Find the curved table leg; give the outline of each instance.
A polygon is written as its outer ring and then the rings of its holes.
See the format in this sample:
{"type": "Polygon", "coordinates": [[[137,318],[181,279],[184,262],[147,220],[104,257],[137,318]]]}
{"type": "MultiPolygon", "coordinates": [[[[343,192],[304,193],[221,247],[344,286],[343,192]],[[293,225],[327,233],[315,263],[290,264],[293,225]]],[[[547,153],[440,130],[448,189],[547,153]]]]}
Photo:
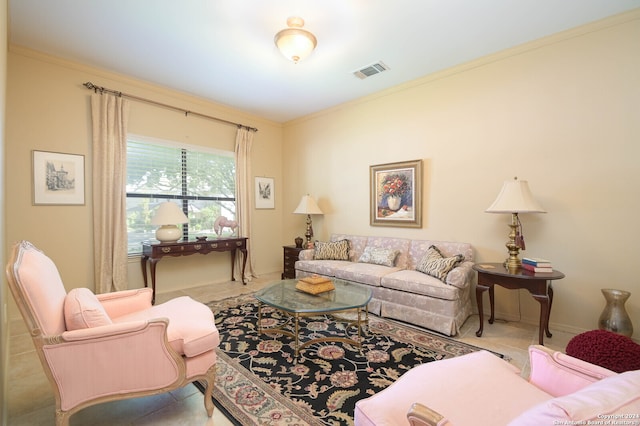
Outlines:
{"type": "Polygon", "coordinates": [[[545,295],[533,295],[534,299],[540,303],[540,312],[539,335],[539,344],[543,346],[543,339],[545,331],[547,331],[547,337],[551,337],[551,333],[548,332],[548,327],[549,315],[550,309],[549,296],[545,295]]]}
{"type": "Polygon", "coordinates": [[[484,319],[483,306],[483,293],[489,289],[489,287],[478,284],[476,287],[476,294],[477,304],[479,316],[479,328],[476,332],[476,337],[481,337],[483,332],[484,319]]]}

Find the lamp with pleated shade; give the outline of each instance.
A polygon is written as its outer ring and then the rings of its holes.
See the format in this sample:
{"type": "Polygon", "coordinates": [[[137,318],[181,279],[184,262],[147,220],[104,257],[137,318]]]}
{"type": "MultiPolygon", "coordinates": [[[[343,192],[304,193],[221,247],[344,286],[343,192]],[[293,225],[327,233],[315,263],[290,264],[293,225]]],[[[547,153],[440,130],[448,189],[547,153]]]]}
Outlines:
{"type": "Polygon", "coordinates": [[[520,249],[525,250],[524,238],[522,231],[522,226],[518,214],[521,213],[547,213],[533,197],[528,185],[528,181],[518,180],[516,176],[513,181],[505,181],[501,190],[493,204],[485,211],[489,213],[510,213],[512,216],[511,224],[508,225],[511,229],[506,246],[510,255],[505,262],[505,267],[510,270],[516,270],[521,267],[521,261],[518,256],[520,249]]]}
{"type": "Polygon", "coordinates": [[[312,246],[311,240],[313,236],[313,232],[311,216],[313,214],[323,214],[322,210],[319,208],[314,198],[307,194],[303,196],[299,204],[293,213],[296,214],[306,214],[307,218],[306,223],[307,227],[305,235],[306,237],[306,247],[308,248],[312,246]]]}

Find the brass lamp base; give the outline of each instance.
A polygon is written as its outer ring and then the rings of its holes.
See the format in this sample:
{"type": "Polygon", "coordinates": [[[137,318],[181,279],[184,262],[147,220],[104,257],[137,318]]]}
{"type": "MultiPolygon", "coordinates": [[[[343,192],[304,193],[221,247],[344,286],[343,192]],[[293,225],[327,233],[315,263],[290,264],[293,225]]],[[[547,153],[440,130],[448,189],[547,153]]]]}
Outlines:
{"type": "Polygon", "coordinates": [[[313,246],[312,240],[313,234],[312,222],[310,214],[308,214],[307,217],[306,224],[307,226],[305,235],[306,239],[306,248],[312,248],[313,246]]]}
{"type": "Polygon", "coordinates": [[[512,271],[516,271],[521,268],[522,264],[521,260],[518,256],[519,254],[520,246],[517,241],[519,223],[518,218],[518,213],[512,213],[512,221],[509,225],[511,230],[508,237],[509,239],[505,245],[507,248],[509,253],[509,257],[505,260],[504,265],[507,270],[512,271]]]}

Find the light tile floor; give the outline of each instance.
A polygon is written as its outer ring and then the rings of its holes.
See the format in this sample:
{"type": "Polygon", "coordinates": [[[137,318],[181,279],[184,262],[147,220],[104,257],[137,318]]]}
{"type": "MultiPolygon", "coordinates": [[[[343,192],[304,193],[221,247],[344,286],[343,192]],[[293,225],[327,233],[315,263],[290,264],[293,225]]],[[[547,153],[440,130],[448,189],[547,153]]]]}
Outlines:
{"type": "MultiPolygon", "coordinates": [[[[71,416],[71,425],[208,425],[225,426],[233,424],[216,408],[212,418],[207,417],[204,407],[203,396],[192,384],[181,389],[155,396],[112,402],[89,407],[71,416]]],[[[36,354],[31,340],[21,319],[10,321],[10,338],[8,410],[9,424],[13,426],[54,425],[54,396],[36,354]]],[[[497,320],[491,325],[485,323],[483,336],[479,338],[475,335],[479,322],[478,315],[472,315],[466,322],[455,339],[476,346],[488,349],[510,357],[511,363],[522,369],[523,376],[527,377],[529,369],[527,348],[538,341],[538,327],[530,324],[497,320]]],[[[236,282],[228,282],[157,295],[157,304],[179,296],[188,295],[202,303],[254,292],[279,278],[279,274],[269,274],[253,280],[246,285],[236,282]]],[[[553,338],[545,338],[545,347],[563,351],[573,334],[552,330],[553,338]]]]}

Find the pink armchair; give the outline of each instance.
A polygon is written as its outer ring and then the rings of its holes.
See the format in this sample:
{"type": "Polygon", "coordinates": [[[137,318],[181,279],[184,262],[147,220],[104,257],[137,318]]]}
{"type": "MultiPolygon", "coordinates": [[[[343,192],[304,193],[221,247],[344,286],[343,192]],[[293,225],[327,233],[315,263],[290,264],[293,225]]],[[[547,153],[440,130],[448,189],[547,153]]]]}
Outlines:
{"type": "Polygon", "coordinates": [[[207,414],[211,418],[214,409],[212,395],[215,377],[216,348],[219,344],[219,337],[210,308],[187,297],[181,297],[157,306],[151,305],[152,291],[147,288],[95,295],[88,288],[75,288],[67,294],[55,264],[42,252],[25,240],[14,246],[11,258],[6,269],[9,286],[29,330],[42,365],[55,393],[57,425],[67,425],[72,414],[88,406],[108,401],[162,393],[198,380],[206,383],[204,401],[207,414]]]}
{"type": "MultiPolygon", "coordinates": [[[[588,420],[612,420],[617,416],[637,416],[640,411],[640,370],[617,374],[611,371],[535,344],[529,348],[531,371],[529,380],[522,378],[517,368],[487,351],[480,351],[454,358],[421,365],[407,372],[388,388],[368,398],[356,402],[355,426],[409,425],[413,426],[476,425],[519,425],[587,424],[588,420]]],[[[616,420],[625,419],[638,422],[638,417],[617,417],[616,420]]]]}

